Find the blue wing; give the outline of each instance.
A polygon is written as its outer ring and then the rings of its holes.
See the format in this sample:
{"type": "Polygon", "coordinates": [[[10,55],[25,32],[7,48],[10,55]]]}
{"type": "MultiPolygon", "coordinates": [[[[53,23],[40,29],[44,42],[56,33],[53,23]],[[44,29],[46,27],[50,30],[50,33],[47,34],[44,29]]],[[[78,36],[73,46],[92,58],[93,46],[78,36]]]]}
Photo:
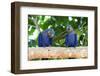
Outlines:
{"type": "Polygon", "coordinates": [[[41,47],[46,47],[51,45],[52,43],[52,38],[50,38],[46,35],[48,34],[42,33],[40,33],[38,37],[38,46],[41,47]]]}
{"type": "Polygon", "coordinates": [[[66,41],[65,42],[66,46],[73,47],[74,47],[78,45],[77,34],[76,34],[73,32],[72,32],[66,35],[66,41]]]}
{"type": "Polygon", "coordinates": [[[70,46],[69,45],[68,35],[66,35],[66,39],[65,42],[66,46],[70,46]]]}
{"type": "Polygon", "coordinates": [[[50,45],[49,37],[45,34],[44,36],[43,34],[43,46],[45,47],[50,45]]]}
{"type": "Polygon", "coordinates": [[[43,40],[42,33],[40,33],[38,37],[38,46],[41,47],[43,46],[43,40]]]}
{"type": "Polygon", "coordinates": [[[78,44],[77,34],[75,34],[75,40],[74,45],[77,46],[78,44]]]}

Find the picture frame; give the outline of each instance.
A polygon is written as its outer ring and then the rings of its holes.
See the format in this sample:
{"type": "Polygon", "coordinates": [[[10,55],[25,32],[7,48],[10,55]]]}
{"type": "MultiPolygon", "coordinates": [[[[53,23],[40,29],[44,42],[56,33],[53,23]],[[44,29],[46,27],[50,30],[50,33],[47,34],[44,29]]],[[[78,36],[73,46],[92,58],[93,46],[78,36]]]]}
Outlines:
{"type": "MultiPolygon", "coordinates": [[[[17,74],[33,73],[48,72],[65,71],[81,70],[96,69],[97,69],[98,64],[97,61],[98,54],[97,51],[97,41],[98,43],[97,34],[98,32],[97,27],[98,29],[97,24],[97,7],[91,6],[72,5],[56,4],[40,3],[22,2],[14,2],[12,3],[11,4],[11,72],[17,74]],[[27,57],[24,57],[27,55],[24,55],[24,52],[27,53],[28,48],[26,48],[28,45],[27,40],[26,42],[24,41],[28,38],[24,36],[26,36],[29,34],[23,35],[26,33],[27,33],[28,28],[27,27],[29,26],[24,26],[28,24],[26,17],[27,19],[28,17],[28,15],[37,15],[34,17],[41,15],[62,16],[76,16],[74,17],[81,16],[87,16],[88,20],[87,19],[88,31],[88,57],[86,59],[87,59],[85,62],[85,59],[79,59],[73,60],[74,59],[68,60],[55,60],[45,61],[47,60],[41,61],[30,61],[30,63],[29,64],[25,64],[28,63],[28,55],[27,57]],[[27,61],[23,61],[25,58],[27,61]],[[25,24],[25,25],[23,24],[24,22],[25,24]],[[92,31],[92,35],[91,33],[92,31]],[[22,50],[24,50],[23,52],[22,50]],[[27,69],[26,67],[27,65],[27,69]],[[73,12],[75,13],[72,13],[73,12]],[[25,33],[22,33],[23,32],[25,33]],[[90,51],[91,50],[93,51],[90,51]],[[87,64],[84,64],[85,63],[87,64]]],[[[33,50],[35,50],[34,48],[33,50]]]]}

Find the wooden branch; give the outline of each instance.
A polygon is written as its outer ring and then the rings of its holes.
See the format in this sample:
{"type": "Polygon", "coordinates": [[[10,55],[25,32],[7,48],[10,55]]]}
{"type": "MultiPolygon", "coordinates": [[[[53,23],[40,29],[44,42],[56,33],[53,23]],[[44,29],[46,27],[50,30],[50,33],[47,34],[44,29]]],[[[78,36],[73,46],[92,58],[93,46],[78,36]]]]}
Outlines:
{"type": "Polygon", "coordinates": [[[57,37],[56,35],[53,39],[54,41],[59,40],[65,37],[65,36],[67,32],[65,31],[61,32],[57,37]]]}
{"type": "Polygon", "coordinates": [[[59,47],[44,47],[46,48],[42,47],[38,47],[40,48],[29,48],[29,54],[28,52],[29,60],[35,59],[38,58],[42,59],[40,58],[87,58],[88,56],[87,57],[88,53],[88,48],[86,47],[79,47],[73,48],[59,47]]]}

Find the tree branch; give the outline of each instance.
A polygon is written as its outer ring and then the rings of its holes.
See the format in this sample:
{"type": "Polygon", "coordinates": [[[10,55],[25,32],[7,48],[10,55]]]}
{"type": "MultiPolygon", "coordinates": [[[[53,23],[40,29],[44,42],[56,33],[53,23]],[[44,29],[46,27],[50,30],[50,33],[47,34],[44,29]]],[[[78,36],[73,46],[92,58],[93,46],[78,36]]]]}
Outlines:
{"type": "Polygon", "coordinates": [[[35,25],[36,25],[36,29],[40,32],[41,32],[40,29],[40,28],[37,22],[37,18],[34,18],[32,19],[35,25]]]}
{"type": "Polygon", "coordinates": [[[66,29],[65,31],[61,32],[59,35],[54,37],[53,40],[56,41],[61,39],[65,37],[67,32],[66,33],[66,29]]]}

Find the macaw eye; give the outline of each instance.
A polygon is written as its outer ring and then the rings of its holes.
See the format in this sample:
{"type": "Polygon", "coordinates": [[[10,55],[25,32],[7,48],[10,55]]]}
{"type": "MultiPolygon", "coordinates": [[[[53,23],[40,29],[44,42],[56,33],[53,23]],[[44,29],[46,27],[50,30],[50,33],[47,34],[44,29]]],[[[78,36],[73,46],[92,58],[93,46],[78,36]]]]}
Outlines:
{"type": "Polygon", "coordinates": [[[70,28],[67,29],[70,30],[70,28]]]}

